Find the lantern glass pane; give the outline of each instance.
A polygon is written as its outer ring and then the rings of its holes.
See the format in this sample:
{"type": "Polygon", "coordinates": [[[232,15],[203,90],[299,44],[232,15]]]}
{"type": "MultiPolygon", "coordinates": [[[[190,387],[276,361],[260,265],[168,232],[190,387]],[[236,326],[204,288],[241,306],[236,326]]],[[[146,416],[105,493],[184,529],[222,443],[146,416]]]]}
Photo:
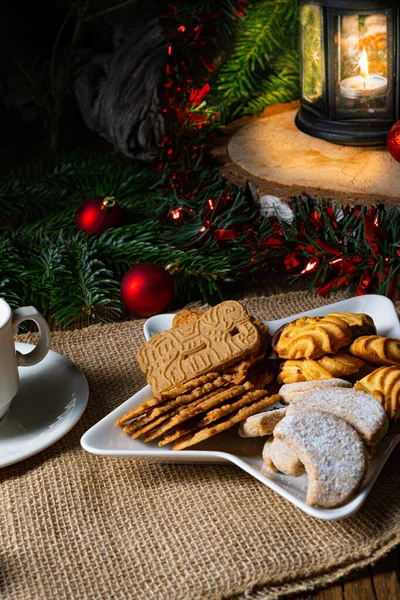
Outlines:
{"type": "Polygon", "coordinates": [[[378,117],[388,110],[388,94],[389,90],[388,81],[388,22],[387,15],[383,12],[371,14],[355,14],[337,15],[336,20],[336,32],[335,39],[336,57],[335,61],[336,77],[336,107],[338,119],[371,118],[378,117]]]}
{"type": "Polygon", "coordinates": [[[323,19],[322,6],[310,5],[302,5],[301,14],[302,66],[302,92],[303,100],[308,104],[314,107],[318,112],[322,110],[324,99],[324,62],[323,29],[323,19]]]}

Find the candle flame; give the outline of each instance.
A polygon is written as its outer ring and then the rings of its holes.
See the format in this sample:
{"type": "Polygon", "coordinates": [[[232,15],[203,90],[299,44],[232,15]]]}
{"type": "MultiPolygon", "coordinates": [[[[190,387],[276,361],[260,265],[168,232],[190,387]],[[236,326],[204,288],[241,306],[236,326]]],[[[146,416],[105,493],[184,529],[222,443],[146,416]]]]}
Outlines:
{"type": "Polygon", "coordinates": [[[361,54],[360,61],[360,65],[361,75],[365,81],[368,78],[369,74],[369,68],[368,59],[365,47],[361,54]]]}

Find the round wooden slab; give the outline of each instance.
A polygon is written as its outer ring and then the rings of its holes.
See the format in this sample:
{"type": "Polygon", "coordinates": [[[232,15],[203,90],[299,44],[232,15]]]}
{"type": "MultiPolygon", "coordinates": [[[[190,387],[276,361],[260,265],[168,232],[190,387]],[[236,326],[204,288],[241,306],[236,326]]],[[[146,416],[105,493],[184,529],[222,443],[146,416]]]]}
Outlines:
{"type": "Polygon", "coordinates": [[[303,191],[350,201],[367,203],[387,200],[393,203],[400,203],[400,165],[390,155],[386,148],[363,148],[336,145],[304,134],[296,128],[294,121],[297,110],[292,108],[283,112],[254,120],[237,130],[228,143],[227,150],[229,160],[249,174],[257,183],[261,181],[272,184],[273,190],[267,191],[265,184],[261,186],[263,192],[288,197],[287,191],[293,189],[293,195],[303,191]],[[285,193],[280,194],[279,185],[285,193]]]}

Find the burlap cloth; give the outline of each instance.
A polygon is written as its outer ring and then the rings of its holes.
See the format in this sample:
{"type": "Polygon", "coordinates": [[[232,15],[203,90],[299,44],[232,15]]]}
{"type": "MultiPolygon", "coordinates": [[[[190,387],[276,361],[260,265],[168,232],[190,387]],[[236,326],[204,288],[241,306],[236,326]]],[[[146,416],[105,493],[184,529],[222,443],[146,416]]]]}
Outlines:
{"type": "MultiPolygon", "coordinates": [[[[399,451],[393,454],[361,511],[346,521],[324,522],[309,517],[235,466],[161,465],[90,455],[80,447],[80,436],[91,426],[140,388],[145,382],[135,360],[135,352],[144,339],[142,332],[143,320],[111,325],[98,325],[79,331],[53,333],[52,348],[72,359],[86,374],[90,387],[89,405],[79,423],[59,442],[35,456],[1,471],[1,497],[0,596],[5,599],[146,599],[271,599],[325,585],[352,571],[376,560],[400,542],[400,494],[399,451]]],[[[251,298],[247,302],[250,312],[258,317],[278,318],[330,302],[302,291],[265,298],[251,298]]],[[[18,339],[28,342],[35,338],[29,334],[18,339]]]]}

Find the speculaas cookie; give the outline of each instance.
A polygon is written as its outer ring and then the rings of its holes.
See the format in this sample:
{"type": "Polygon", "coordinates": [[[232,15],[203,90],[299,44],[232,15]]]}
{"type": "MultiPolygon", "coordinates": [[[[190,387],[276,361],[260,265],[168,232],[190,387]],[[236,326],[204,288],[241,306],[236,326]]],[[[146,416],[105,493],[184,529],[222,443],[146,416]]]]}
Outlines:
{"type": "Polygon", "coordinates": [[[172,328],[180,327],[191,323],[197,320],[205,312],[192,309],[184,309],[177,313],[174,317],[172,323],[172,328]]]}
{"type": "Polygon", "coordinates": [[[142,370],[146,373],[148,382],[152,387],[154,396],[169,388],[188,381],[202,374],[221,370],[253,353],[258,351],[260,344],[260,333],[241,304],[235,301],[226,301],[212,308],[192,323],[157,334],[142,346],[137,353],[137,359],[142,370]]]}

